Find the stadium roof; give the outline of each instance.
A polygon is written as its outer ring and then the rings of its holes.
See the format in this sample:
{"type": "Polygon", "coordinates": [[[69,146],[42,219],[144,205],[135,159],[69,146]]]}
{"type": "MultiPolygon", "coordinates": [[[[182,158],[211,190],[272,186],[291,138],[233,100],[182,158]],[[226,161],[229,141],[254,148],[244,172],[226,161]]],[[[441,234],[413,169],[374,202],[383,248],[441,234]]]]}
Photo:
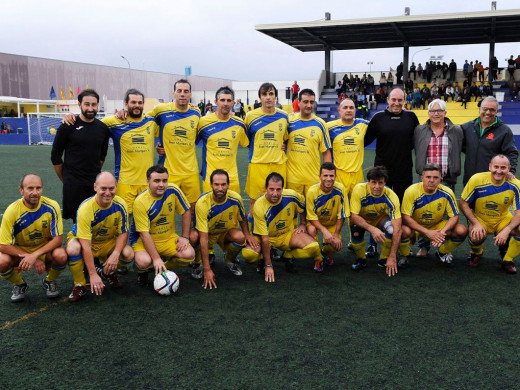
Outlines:
{"type": "Polygon", "coordinates": [[[515,10],[475,12],[447,14],[390,17],[349,20],[329,20],[312,22],[260,25],[255,26],[256,30],[272,37],[303,52],[330,50],[347,50],[381,48],[401,47],[473,44],[508,42],[520,42],[520,8],[515,10]]]}

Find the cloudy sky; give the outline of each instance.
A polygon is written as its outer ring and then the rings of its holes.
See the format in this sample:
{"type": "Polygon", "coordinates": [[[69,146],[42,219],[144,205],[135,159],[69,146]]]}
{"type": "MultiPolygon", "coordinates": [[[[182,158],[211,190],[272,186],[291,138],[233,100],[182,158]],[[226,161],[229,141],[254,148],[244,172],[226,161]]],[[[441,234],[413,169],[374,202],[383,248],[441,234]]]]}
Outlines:
{"type": "MultiPolygon", "coordinates": [[[[384,1],[376,0],[363,1],[341,0],[318,1],[314,0],[287,1],[229,0],[207,1],[149,0],[145,1],[93,0],[86,2],[66,0],[24,0],[15,2],[10,1],[2,8],[9,11],[2,19],[2,52],[8,53],[121,67],[128,67],[121,54],[128,59],[133,69],[183,74],[185,66],[192,66],[192,74],[241,80],[316,79],[324,65],[323,52],[303,53],[256,31],[253,26],[260,24],[316,21],[324,18],[325,12],[331,12],[333,20],[403,15],[405,6],[410,6],[412,15],[491,10],[491,0],[384,1]]],[[[372,70],[387,70],[390,66],[394,68],[401,61],[402,48],[333,52],[333,71],[368,71],[367,61],[373,61],[372,70]]],[[[415,62],[423,62],[433,55],[444,55],[447,60],[454,58],[460,67],[465,59],[485,59],[488,54],[488,45],[473,45],[462,47],[436,47],[416,55],[415,62]]],[[[502,67],[507,56],[520,54],[520,44],[496,44],[496,53],[502,67]]],[[[497,0],[497,10],[520,8],[520,0],[497,0]]],[[[423,47],[410,48],[411,56],[423,47]]]]}

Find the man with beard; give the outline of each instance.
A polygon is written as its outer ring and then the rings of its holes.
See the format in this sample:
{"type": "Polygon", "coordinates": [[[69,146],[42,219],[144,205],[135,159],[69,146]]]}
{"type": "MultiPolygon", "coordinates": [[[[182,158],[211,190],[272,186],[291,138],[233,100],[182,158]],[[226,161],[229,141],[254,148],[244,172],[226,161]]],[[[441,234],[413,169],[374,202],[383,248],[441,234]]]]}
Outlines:
{"type": "Polygon", "coordinates": [[[95,193],[93,186],[96,177],[100,172],[107,153],[109,136],[109,131],[107,126],[95,118],[98,110],[99,96],[93,89],[85,89],[78,96],[79,105],[81,113],[77,116],[74,125],[68,125],[64,123],[58,128],[51,152],[51,160],[57,175],[63,183],[63,219],[71,218],[76,223],[76,212],[81,202],[95,193]],[[65,160],[61,158],[65,152],[65,160]]]}

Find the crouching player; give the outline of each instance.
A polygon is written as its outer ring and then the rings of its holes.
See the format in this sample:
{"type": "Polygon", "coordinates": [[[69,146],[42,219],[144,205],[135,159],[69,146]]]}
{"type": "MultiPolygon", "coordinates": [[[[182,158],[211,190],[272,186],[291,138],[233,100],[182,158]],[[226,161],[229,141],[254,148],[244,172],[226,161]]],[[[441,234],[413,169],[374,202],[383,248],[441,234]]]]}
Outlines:
{"type": "Polygon", "coordinates": [[[438,248],[436,255],[441,262],[447,266],[453,266],[453,256],[451,252],[463,242],[467,234],[467,228],[459,222],[459,213],[455,196],[452,190],[448,187],[440,184],[442,178],[440,166],[433,164],[426,164],[421,175],[421,182],[412,185],[405,191],[401,211],[403,220],[402,237],[415,240],[416,235],[424,237],[430,241],[434,247],[438,248]],[[446,213],[449,219],[443,218],[446,213]]]}
{"type": "Polygon", "coordinates": [[[467,216],[469,227],[469,237],[471,248],[469,260],[469,265],[475,267],[479,265],[483,252],[484,242],[488,234],[495,234],[494,243],[499,249],[502,260],[502,269],[508,274],[516,274],[517,270],[513,260],[520,252],[520,231],[518,227],[520,223],[520,182],[510,172],[510,161],[505,155],[496,155],[489,164],[489,172],[478,173],[472,176],[466,185],[461,196],[460,203],[461,211],[467,216]],[[514,210],[514,216],[510,211],[510,207],[514,210]],[[506,180],[510,174],[510,180],[506,180]]]}
{"type": "Polygon", "coordinates": [[[128,236],[128,217],[125,200],[116,195],[117,185],[116,180],[113,174],[105,171],[97,175],[94,187],[96,195],[85,200],[80,206],[77,213],[77,221],[67,238],[68,242],[66,248],[69,259],[69,265],[74,281],[74,287],[69,297],[69,302],[75,302],[81,299],[87,292],[86,286],[87,282],[83,272],[86,265],[90,281],[91,292],[97,295],[101,295],[105,286],[103,280],[107,280],[112,288],[121,288],[122,286],[116,274],[118,267],[126,267],[133,259],[133,249],[127,244],[128,236]]]}
{"type": "Polygon", "coordinates": [[[159,164],[149,168],[146,172],[148,188],[137,197],[134,203],[134,214],[135,232],[132,231],[131,243],[135,252],[135,263],[138,269],[138,283],[142,288],[148,284],[148,271],[153,267],[155,274],[171,269],[175,269],[182,266],[188,266],[195,256],[195,251],[191,245],[189,236],[191,219],[190,204],[182,191],[177,185],[168,183],[169,174],[167,169],[159,164]],[[182,216],[182,236],[178,236],[175,231],[175,212],[182,216]]]}
{"type": "Polygon", "coordinates": [[[266,190],[264,195],[260,196],[254,204],[253,215],[253,233],[260,237],[260,247],[254,247],[247,245],[241,253],[245,261],[250,263],[258,261],[257,271],[261,272],[264,268],[265,282],[274,282],[275,278],[270,253],[270,246],[285,251],[284,256],[286,263],[286,272],[295,273],[293,258],[312,258],[316,261],[321,259],[320,248],[318,242],[306,232],[305,203],[304,196],[292,190],[283,189],[284,179],[279,173],[273,172],[267,176],[265,184],[266,190]],[[299,214],[300,225],[294,228],[294,220],[299,214]],[[262,260],[260,251],[263,256],[262,260]]]}
{"type": "Polygon", "coordinates": [[[313,185],[309,188],[306,197],[306,216],[308,223],[307,230],[310,235],[316,237],[318,230],[323,234],[323,241],[322,258],[315,261],[314,270],[322,273],[324,264],[331,266],[335,263],[331,254],[339,252],[342,248],[342,238],[340,233],[346,218],[350,216],[348,200],[344,186],[340,183],[336,181],[336,169],[333,163],[329,162],[324,162],[320,169],[320,182],[313,185]]]}
{"type": "Polygon", "coordinates": [[[46,197],[42,196],[43,186],[41,178],[34,174],[27,174],[22,177],[19,188],[22,198],[9,205],[3,216],[0,231],[0,273],[2,278],[13,284],[12,302],[20,302],[24,300],[28,286],[21,276],[21,271],[28,271],[33,267],[38,274],[43,274],[47,269],[49,274],[42,280],[48,298],[55,298],[59,296],[56,280],[66,267],[67,259],[66,253],[62,246],[63,223],[58,203],[46,197]]]}
{"type": "Polygon", "coordinates": [[[199,245],[196,252],[196,262],[199,266],[192,274],[198,278],[204,276],[203,288],[216,288],[215,276],[211,268],[209,257],[209,248],[213,248],[214,244],[218,243],[225,252],[225,262],[228,269],[236,276],[243,275],[237,257],[246,243],[253,248],[259,248],[259,244],[249,232],[247,217],[242,200],[239,194],[229,189],[229,175],[225,170],[217,169],[210,174],[210,183],[212,191],[204,194],[199,198],[195,206],[196,218],[196,228],[199,238],[199,245]],[[236,227],[240,224],[241,230],[236,227]]]}
{"type": "Polygon", "coordinates": [[[386,168],[382,166],[376,166],[367,171],[367,182],[360,183],[355,186],[350,199],[350,225],[352,247],[357,258],[351,269],[358,271],[366,266],[366,255],[364,250],[365,244],[364,237],[365,231],[369,231],[375,241],[383,244],[378,265],[386,270],[387,276],[394,276],[397,272],[397,249],[401,249],[401,255],[405,257],[400,259],[399,267],[406,265],[406,257],[410,255],[409,240],[401,241],[401,228],[402,222],[398,197],[392,190],[385,186],[388,176],[386,168]]]}

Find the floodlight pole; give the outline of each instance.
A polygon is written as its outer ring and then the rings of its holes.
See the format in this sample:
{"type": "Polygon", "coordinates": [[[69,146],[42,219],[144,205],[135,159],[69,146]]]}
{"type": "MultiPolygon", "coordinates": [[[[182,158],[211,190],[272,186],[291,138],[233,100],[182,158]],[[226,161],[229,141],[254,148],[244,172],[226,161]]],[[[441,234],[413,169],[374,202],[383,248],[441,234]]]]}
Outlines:
{"type": "Polygon", "coordinates": [[[426,51],[431,49],[431,47],[427,47],[429,48],[422,49],[415,52],[412,56],[412,62],[413,64],[414,60],[415,55],[419,53],[419,52],[426,51]]]}
{"type": "Polygon", "coordinates": [[[131,75],[131,66],[129,61],[125,56],[121,55],[121,58],[125,60],[126,61],[128,65],[129,75],[129,88],[133,87],[132,86],[131,75]]]}

